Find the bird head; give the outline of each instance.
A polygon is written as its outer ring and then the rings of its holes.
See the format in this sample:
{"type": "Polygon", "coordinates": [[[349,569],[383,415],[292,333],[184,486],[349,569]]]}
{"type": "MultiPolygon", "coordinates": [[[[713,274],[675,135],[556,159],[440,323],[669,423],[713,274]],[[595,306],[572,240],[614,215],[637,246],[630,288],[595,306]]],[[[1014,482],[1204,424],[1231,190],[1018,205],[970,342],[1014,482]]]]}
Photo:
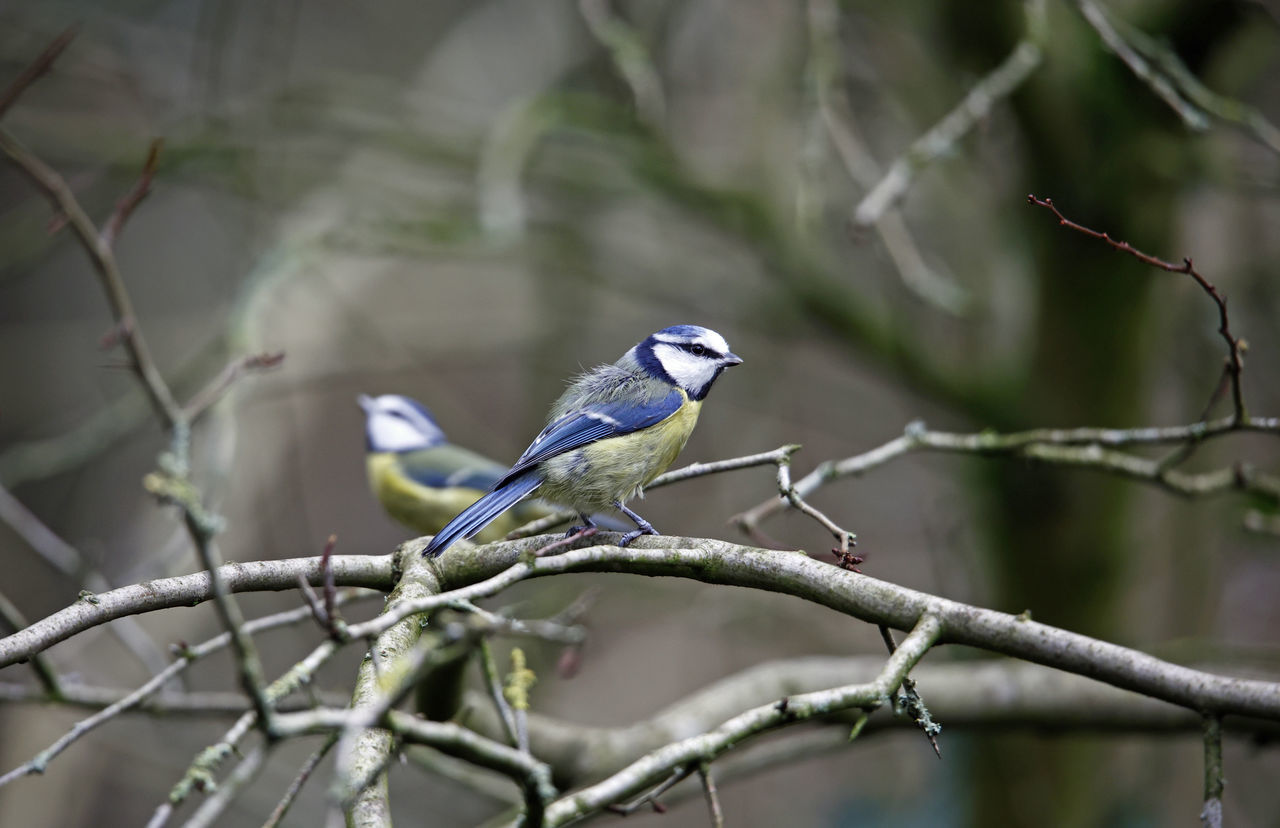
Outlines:
{"type": "Polygon", "coordinates": [[[428,448],[447,442],[445,434],[425,407],[411,398],[393,394],[371,397],[362,394],[356,399],[366,415],[366,429],[367,449],[372,452],[398,452],[428,448]]]}
{"type": "Polygon", "coordinates": [[[703,400],[716,379],[724,369],[741,364],[743,360],[731,352],[725,339],[714,331],[697,325],[676,325],[657,331],[635,346],[627,355],[636,361],[647,373],[682,389],[694,400],[703,400]]]}

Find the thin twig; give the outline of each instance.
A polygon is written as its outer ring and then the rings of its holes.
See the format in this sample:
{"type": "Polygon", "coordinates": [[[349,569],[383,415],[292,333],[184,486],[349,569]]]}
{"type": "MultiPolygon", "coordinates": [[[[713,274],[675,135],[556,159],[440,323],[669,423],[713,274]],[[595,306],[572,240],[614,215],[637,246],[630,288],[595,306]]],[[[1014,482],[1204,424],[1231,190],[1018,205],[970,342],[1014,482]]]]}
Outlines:
{"type": "Polygon", "coordinates": [[[31,62],[9,86],[0,95],[0,117],[4,114],[15,101],[38,79],[50,69],[53,63],[74,38],[78,32],[78,26],[72,26],[65,30],[55,38],[35,60],[31,62]]]}
{"type": "Polygon", "coordinates": [[[1077,5],[1086,21],[1094,28],[1103,42],[1137,77],[1148,85],[1181,119],[1188,128],[1201,132],[1209,127],[1209,118],[1194,105],[1183,98],[1179,91],[1165,74],[1157,70],[1124,39],[1112,25],[1101,7],[1089,0],[1077,0],[1077,5]]]}
{"type": "Polygon", "coordinates": [[[298,573],[297,578],[298,587],[311,614],[319,626],[327,632],[330,628],[330,622],[323,605],[303,573],[298,573]]]}
{"type": "MultiPolygon", "coordinates": [[[[696,771],[702,763],[712,761],[751,737],[780,726],[857,707],[874,708],[887,701],[890,693],[939,638],[943,628],[940,618],[925,613],[886,664],[873,682],[790,696],[779,701],[752,709],[731,718],[709,732],[668,744],[650,753],[603,780],[552,803],[547,808],[547,825],[564,825],[614,805],[658,779],[667,779],[666,787],[675,784],[682,773],[686,776],[696,771]]],[[[654,801],[659,790],[655,789],[640,800],[654,801]]]]}
{"type": "MultiPolygon", "coordinates": [[[[1231,489],[1253,492],[1275,499],[1280,496],[1280,482],[1249,467],[1221,469],[1194,475],[1181,473],[1158,462],[1119,451],[1105,451],[1102,447],[1115,447],[1198,442],[1236,432],[1249,431],[1280,435],[1280,417],[1248,417],[1238,422],[1234,415],[1210,421],[1177,426],[1124,429],[1083,428],[1069,429],[1037,429],[1006,433],[990,431],[962,434],[929,430],[922,421],[913,421],[906,426],[904,434],[871,450],[839,460],[824,461],[792,486],[800,498],[806,498],[826,484],[845,477],[856,477],[914,451],[934,451],[985,456],[1005,455],[1024,456],[1046,462],[1076,465],[1119,474],[1159,485],[1183,496],[1205,496],[1231,489]]],[[[763,520],[791,506],[787,498],[771,498],[734,517],[733,522],[748,533],[754,531],[763,520]]]]}
{"type": "Polygon", "coordinates": [[[888,171],[854,209],[852,219],[855,226],[870,226],[903,197],[909,189],[917,172],[954,149],[958,141],[986,116],[997,102],[1017,89],[1041,63],[1045,23],[1044,0],[1030,0],[1026,3],[1027,15],[1027,33],[1002,62],[969,90],[963,100],[892,163],[888,171]]]}
{"type": "MultiPolygon", "coordinates": [[[[230,633],[224,633],[193,647],[182,647],[178,652],[179,658],[137,689],[106,705],[97,713],[79,722],[69,731],[27,763],[0,777],[0,786],[26,775],[42,773],[50,762],[75,742],[98,727],[123,713],[140,706],[150,699],[169,681],[184,671],[194,662],[229,645],[231,641],[230,633]]],[[[245,624],[243,628],[246,634],[263,631],[298,622],[307,616],[305,610],[291,610],[254,620],[245,624]]],[[[55,695],[52,701],[61,697],[73,702],[80,698],[88,703],[97,699],[85,698],[85,688],[75,687],[55,695]]],[[[345,593],[340,599],[343,603],[357,596],[351,593],[345,593]]],[[[243,706],[243,697],[240,697],[238,706],[243,706]]],[[[204,700],[205,705],[213,700],[204,700]]]]}
{"type": "Polygon", "coordinates": [[[321,557],[321,570],[322,574],[325,616],[328,620],[330,635],[337,638],[340,634],[339,626],[343,623],[336,610],[336,593],[335,578],[332,563],[332,558],[337,542],[337,534],[331,534],[328,538],[321,557]]]}
{"type": "Polygon", "coordinates": [[[551,555],[580,541],[595,536],[599,531],[598,526],[582,527],[579,531],[545,545],[534,552],[534,556],[539,557],[551,555]]]}
{"type": "Polygon", "coordinates": [[[578,5],[581,14],[593,36],[606,48],[619,74],[631,89],[638,117],[655,128],[660,128],[665,118],[665,99],[659,73],[653,64],[647,47],[637,30],[610,9],[609,0],[579,0],[578,5]]]}
{"type": "Polygon", "coordinates": [[[182,412],[161,374],[142,333],[134,322],[136,315],[111,248],[103,243],[97,228],[81,206],[63,177],[33,154],[6,130],[0,129],[0,148],[48,197],[55,209],[66,216],[98,274],[116,322],[124,332],[123,341],[130,356],[132,366],[142,382],[154,407],[168,427],[183,421],[182,412]]]}
{"type": "Polygon", "coordinates": [[[184,408],[184,413],[188,421],[193,423],[200,419],[226,392],[238,378],[248,373],[270,370],[280,365],[285,356],[283,352],[266,352],[247,355],[232,361],[225,366],[220,374],[193,397],[184,408]]]}
{"type": "Polygon", "coordinates": [[[647,805],[656,813],[665,813],[667,809],[658,799],[672,788],[692,775],[696,767],[692,763],[676,769],[665,779],[653,788],[627,804],[613,804],[606,806],[605,810],[618,815],[627,816],[647,805]]]}
{"type": "Polygon", "coordinates": [[[462,600],[449,604],[450,608],[470,614],[483,625],[482,632],[488,633],[530,637],[552,642],[573,645],[580,645],[586,640],[586,631],[580,626],[564,624],[554,619],[516,619],[486,610],[469,601],[462,600]]]}
{"type": "Polygon", "coordinates": [[[711,767],[709,762],[701,762],[698,769],[709,810],[713,828],[724,828],[724,817],[711,767]]]}
{"type": "Polygon", "coordinates": [[[1096,231],[1068,219],[1063,215],[1050,198],[1041,199],[1030,193],[1027,198],[1029,204],[1049,209],[1059,220],[1060,225],[1105,242],[1114,248],[1130,255],[1148,265],[1165,271],[1190,275],[1217,306],[1219,319],[1219,333],[1228,347],[1226,369],[1230,376],[1235,424],[1241,424],[1248,420],[1241,386],[1241,376],[1243,369],[1243,347],[1240,341],[1230,332],[1226,298],[1206,279],[1196,270],[1190,258],[1184,258],[1181,264],[1176,264],[1142,252],[1126,242],[1114,240],[1108,233],[1096,231]]]}
{"type": "Polygon", "coordinates": [[[183,828],[207,828],[215,824],[223,813],[243,788],[254,780],[264,764],[268,754],[272,747],[272,743],[268,742],[254,748],[218,786],[211,796],[205,800],[185,824],[183,828]]]}
{"type": "MultiPolygon", "coordinates": [[[[55,669],[44,654],[31,657],[30,662],[37,678],[47,694],[54,700],[60,699],[63,694],[59,678],[55,669]]],[[[0,592],[0,620],[14,632],[26,628],[29,624],[20,609],[4,594],[0,592]]]]}
{"type": "Polygon", "coordinates": [[[308,757],[276,806],[263,824],[262,828],[277,828],[283,820],[302,788],[328,752],[336,743],[338,739],[337,733],[333,733],[308,757]]]}
{"type": "MultiPolygon", "coordinates": [[[[814,90],[815,105],[827,138],[852,181],[865,190],[871,189],[881,177],[881,169],[856,128],[853,109],[843,87],[842,46],[839,29],[839,10],[834,0],[809,0],[807,7],[809,46],[808,74],[814,90]]],[[[905,287],[931,306],[953,315],[964,315],[972,303],[969,292],[949,277],[938,272],[926,263],[902,213],[894,208],[887,208],[873,225],[889,258],[905,287]]],[[[820,170],[814,174],[826,174],[820,170]]]]}
{"type": "Polygon", "coordinates": [[[100,232],[100,243],[108,249],[114,248],[115,240],[136,207],[150,192],[150,187],[158,164],[159,154],[163,146],[163,139],[157,138],[151,142],[142,172],[134,186],[118,201],[110,217],[100,232]]]}
{"type": "Polygon", "coordinates": [[[1220,716],[1209,715],[1205,717],[1203,737],[1204,745],[1204,805],[1200,814],[1201,821],[1204,828],[1223,828],[1222,798],[1225,784],[1222,748],[1222,721],[1220,716]]]}
{"type": "Polygon", "coordinates": [[[510,745],[519,746],[519,738],[514,714],[503,692],[501,678],[493,655],[492,648],[487,639],[481,637],[478,648],[480,659],[480,665],[485,681],[486,688],[499,714],[499,719],[502,724],[510,745]]]}
{"type": "Polygon", "coordinates": [[[781,497],[787,501],[794,508],[816,520],[834,536],[838,545],[833,551],[842,564],[848,563],[852,565],[861,561],[854,562],[851,553],[851,547],[856,545],[856,535],[836,524],[822,512],[805,501],[792,484],[790,476],[790,458],[778,462],[777,479],[781,497]]]}
{"type": "MultiPolygon", "coordinates": [[[[925,734],[939,759],[941,755],[937,738],[942,726],[934,722],[918,691],[914,680],[904,675],[898,696],[894,700],[895,713],[900,712],[911,717],[916,724],[925,734]]],[[[879,630],[890,655],[896,651],[897,645],[891,629],[884,625],[879,625],[879,630]]],[[[856,724],[850,740],[854,739],[866,720],[863,718],[856,724]]]]}
{"type": "MultiPolygon", "coordinates": [[[[43,522],[4,486],[0,484],[0,520],[9,525],[41,558],[63,574],[93,593],[108,591],[112,588],[103,575],[91,566],[78,549],[70,545],[43,522]]],[[[141,624],[131,617],[123,617],[107,628],[152,674],[166,667],[167,658],[141,624]]]]}
{"type": "Polygon", "coordinates": [[[268,737],[272,738],[273,711],[266,691],[261,662],[252,639],[244,630],[245,621],[237,603],[228,589],[221,574],[221,559],[213,542],[191,516],[187,515],[186,522],[200,558],[201,564],[209,573],[215,608],[224,626],[229,632],[242,687],[251,700],[258,719],[258,725],[268,737]]]}

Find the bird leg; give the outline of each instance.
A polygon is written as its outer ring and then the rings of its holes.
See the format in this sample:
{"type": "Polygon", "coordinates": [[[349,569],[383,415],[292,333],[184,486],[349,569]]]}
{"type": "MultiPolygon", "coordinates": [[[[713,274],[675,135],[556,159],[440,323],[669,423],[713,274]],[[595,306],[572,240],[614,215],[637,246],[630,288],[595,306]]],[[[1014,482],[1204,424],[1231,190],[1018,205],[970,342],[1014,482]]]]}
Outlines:
{"type": "Polygon", "coordinates": [[[579,516],[582,521],[582,525],[576,525],[569,528],[565,535],[566,538],[571,537],[592,528],[597,528],[595,521],[588,515],[580,512],[579,516]]]}
{"type": "Polygon", "coordinates": [[[624,547],[643,534],[659,535],[657,531],[649,522],[632,510],[627,507],[620,501],[614,501],[613,505],[627,517],[635,523],[638,528],[624,535],[618,543],[618,547],[624,547]]]}

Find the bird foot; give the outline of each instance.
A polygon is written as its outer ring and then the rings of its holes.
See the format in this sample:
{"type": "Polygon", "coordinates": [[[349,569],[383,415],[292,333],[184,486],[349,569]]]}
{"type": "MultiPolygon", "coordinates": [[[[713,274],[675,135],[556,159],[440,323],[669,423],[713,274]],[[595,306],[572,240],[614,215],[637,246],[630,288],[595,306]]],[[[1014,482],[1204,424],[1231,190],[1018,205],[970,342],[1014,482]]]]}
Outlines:
{"type": "Polygon", "coordinates": [[[579,514],[580,519],[584,522],[582,524],[573,526],[568,529],[564,537],[567,538],[573,537],[590,529],[598,528],[596,523],[588,516],[584,514],[579,514]]]}
{"type": "Polygon", "coordinates": [[[660,535],[651,525],[646,525],[646,527],[637,529],[626,533],[619,541],[617,545],[620,547],[626,547],[637,538],[643,535],[660,535]]]}
{"type": "Polygon", "coordinates": [[[615,501],[613,505],[636,524],[637,529],[625,534],[618,543],[618,547],[626,547],[637,538],[644,534],[656,535],[660,534],[649,522],[627,507],[619,501],[615,501]]]}

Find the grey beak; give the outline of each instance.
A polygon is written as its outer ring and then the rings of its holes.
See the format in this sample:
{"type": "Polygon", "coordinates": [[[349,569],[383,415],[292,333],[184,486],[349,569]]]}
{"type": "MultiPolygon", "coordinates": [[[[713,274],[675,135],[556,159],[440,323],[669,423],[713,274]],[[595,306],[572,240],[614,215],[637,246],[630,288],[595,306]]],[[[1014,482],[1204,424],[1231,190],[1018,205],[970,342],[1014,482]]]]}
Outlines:
{"type": "Polygon", "coordinates": [[[727,352],[721,360],[725,367],[730,367],[742,364],[743,360],[739,357],[731,352],[727,352]]]}

